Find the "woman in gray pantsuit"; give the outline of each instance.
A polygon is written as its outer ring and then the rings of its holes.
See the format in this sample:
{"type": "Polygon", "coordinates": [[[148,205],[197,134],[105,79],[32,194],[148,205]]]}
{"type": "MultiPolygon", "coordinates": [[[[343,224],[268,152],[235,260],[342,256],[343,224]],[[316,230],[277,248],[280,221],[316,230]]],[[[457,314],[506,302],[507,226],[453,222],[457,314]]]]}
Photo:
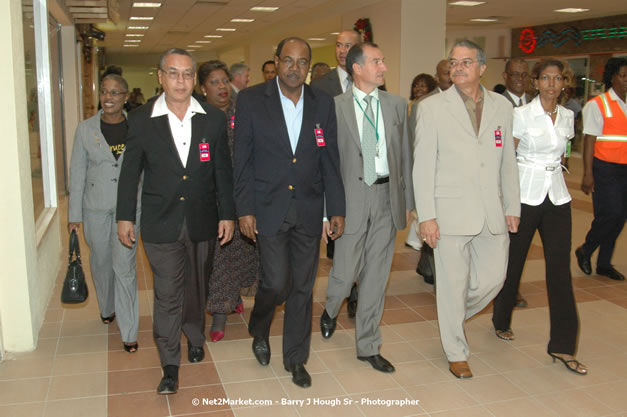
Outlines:
{"type": "Polygon", "coordinates": [[[136,264],[136,246],[131,249],[122,245],[118,239],[115,215],[117,192],[117,183],[120,172],[128,127],[123,108],[128,98],[128,84],[120,75],[110,74],[103,78],[99,91],[101,110],[94,116],[80,123],[76,131],[73,147],[70,168],[70,191],[68,229],[77,231],[83,222],[85,239],[91,251],[90,258],[90,268],[96,291],[102,323],[109,324],[117,318],[125,351],[131,353],[136,352],[138,348],[137,339],[139,314],[138,310],[136,264]]]}

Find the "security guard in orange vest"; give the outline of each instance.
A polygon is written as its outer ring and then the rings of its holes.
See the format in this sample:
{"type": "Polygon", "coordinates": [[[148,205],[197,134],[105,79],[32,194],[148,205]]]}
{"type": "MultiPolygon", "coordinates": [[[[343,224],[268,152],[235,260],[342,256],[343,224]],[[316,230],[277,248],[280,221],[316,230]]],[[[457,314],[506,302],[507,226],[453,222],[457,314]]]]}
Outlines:
{"type": "Polygon", "coordinates": [[[583,109],[584,123],[584,174],[581,188],[587,195],[592,191],[594,219],[585,241],[575,252],[579,266],[584,273],[589,275],[592,271],[590,256],[599,247],[596,273],[614,280],[625,280],[624,275],[612,266],[611,261],[616,241],[627,220],[627,106],[626,102],[627,80],[627,58],[610,58],[606,64],[603,77],[607,92],[590,100],[583,109]]]}

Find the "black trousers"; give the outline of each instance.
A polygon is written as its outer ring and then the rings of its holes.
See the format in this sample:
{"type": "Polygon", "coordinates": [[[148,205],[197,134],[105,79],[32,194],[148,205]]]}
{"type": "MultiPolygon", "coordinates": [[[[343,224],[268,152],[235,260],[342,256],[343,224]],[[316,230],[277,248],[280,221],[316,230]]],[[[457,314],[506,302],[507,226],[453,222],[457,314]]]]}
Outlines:
{"type": "Polygon", "coordinates": [[[518,233],[510,233],[509,259],[506,278],[503,288],[494,300],[494,307],[492,320],[496,330],[506,330],[510,328],[516,297],[525,262],[535,231],[539,231],[543,246],[546,266],[546,281],[549,304],[551,329],[548,350],[554,353],[575,354],[579,326],[570,270],[570,257],[572,230],[571,207],[570,203],[556,206],[550,201],[548,195],[540,206],[521,205],[521,217],[518,233]]]}
{"type": "Polygon", "coordinates": [[[589,256],[598,248],[597,268],[611,268],[611,260],[614,250],[616,241],[622,230],[627,219],[627,164],[611,163],[594,158],[593,163],[594,189],[592,196],[593,201],[594,219],[583,246],[584,255],[589,256]]]}
{"type": "Polygon", "coordinates": [[[162,366],[174,365],[179,367],[181,356],[180,342],[181,330],[192,346],[203,346],[206,340],[204,333],[208,283],[211,272],[215,240],[196,242],[190,240],[186,223],[183,224],[178,240],[170,243],[156,243],[144,242],[144,247],[154,275],[154,309],[153,332],[162,366]]]}
{"type": "Polygon", "coordinates": [[[298,222],[295,204],[290,204],[287,216],[276,235],[268,236],[259,235],[258,240],[262,272],[249,324],[249,331],[252,336],[268,338],[275,307],[285,302],[283,337],[283,362],[286,367],[307,361],[310,349],[312,322],[312,292],[317,270],[320,248],[320,234],[313,236],[308,234],[298,222]]]}

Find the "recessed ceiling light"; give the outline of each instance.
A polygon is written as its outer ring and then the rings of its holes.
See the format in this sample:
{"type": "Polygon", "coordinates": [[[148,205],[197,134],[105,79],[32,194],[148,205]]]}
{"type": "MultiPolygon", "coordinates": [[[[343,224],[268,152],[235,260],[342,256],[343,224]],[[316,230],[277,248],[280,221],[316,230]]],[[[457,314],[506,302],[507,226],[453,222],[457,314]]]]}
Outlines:
{"type": "Polygon", "coordinates": [[[308,40],[313,41],[323,41],[327,38],[323,38],[311,37],[313,38],[308,38],[308,40]]]}
{"type": "Polygon", "coordinates": [[[188,48],[200,48],[203,46],[199,45],[187,45],[188,48]]]}
{"type": "Polygon", "coordinates": [[[273,12],[279,9],[279,7],[253,7],[249,10],[253,11],[262,12],[273,12]]]}
{"type": "Polygon", "coordinates": [[[135,30],[146,30],[150,28],[147,26],[129,26],[128,29],[135,30]]]}
{"type": "Polygon", "coordinates": [[[154,75],[154,72],[150,72],[147,74],[151,75],[154,75]]]}
{"type": "Polygon", "coordinates": [[[132,6],[132,7],[145,8],[157,8],[161,6],[161,3],[149,2],[134,2],[132,6]]]}
{"type": "Polygon", "coordinates": [[[554,10],[555,12],[568,13],[577,13],[589,11],[591,9],[579,8],[563,8],[565,9],[560,9],[554,10]]]}
{"type": "Polygon", "coordinates": [[[341,33],[339,32],[332,32],[329,34],[334,35],[338,35],[341,33]]]}
{"type": "Polygon", "coordinates": [[[223,35],[204,35],[204,38],[223,38],[223,35]]]}
{"type": "Polygon", "coordinates": [[[124,42],[131,43],[139,43],[142,41],[138,39],[125,39],[124,42]]]}
{"type": "Polygon", "coordinates": [[[483,4],[487,3],[486,2],[480,1],[457,1],[449,3],[449,5],[454,6],[462,6],[471,7],[483,4]]]}
{"type": "Polygon", "coordinates": [[[129,20],[153,20],[154,18],[155,17],[143,16],[133,16],[129,18],[131,19],[129,20]]]}
{"type": "Polygon", "coordinates": [[[470,19],[470,21],[477,22],[496,22],[499,20],[495,18],[476,18],[474,19],[470,19]]]}
{"type": "Polygon", "coordinates": [[[198,40],[194,42],[198,43],[207,44],[208,44],[212,42],[213,41],[202,40],[198,40]]]}
{"type": "Polygon", "coordinates": [[[191,49],[186,49],[187,52],[195,52],[195,50],[191,49]]]}
{"type": "Polygon", "coordinates": [[[236,19],[232,19],[229,21],[236,23],[250,23],[255,21],[255,19],[250,19],[234,18],[236,19]]]}
{"type": "Polygon", "coordinates": [[[128,33],[124,36],[131,37],[141,37],[145,36],[144,34],[128,33]]]}
{"type": "Polygon", "coordinates": [[[123,47],[139,47],[139,45],[135,44],[124,44],[123,47]]]}
{"type": "Polygon", "coordinates": [[[216,28],[216,31],[231,32],[233,32],[237,30],[234,28],[216,28]]]}

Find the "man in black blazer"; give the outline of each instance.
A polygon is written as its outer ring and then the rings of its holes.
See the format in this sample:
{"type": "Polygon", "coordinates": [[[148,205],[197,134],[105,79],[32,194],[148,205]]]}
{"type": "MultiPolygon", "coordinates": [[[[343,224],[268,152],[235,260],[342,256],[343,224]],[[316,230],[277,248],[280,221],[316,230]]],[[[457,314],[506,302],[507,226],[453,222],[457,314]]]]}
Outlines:
{"type": "Polygon", "coordinates": [[[161,58],[157,77],[165,92],[152,103],[142,106],[129,115],[129,135],[119,181],[117,210],[118,234],[122,243],[130,247],[137,241],[133,231],[137,198],[137,186],[143,171],[141,230],[144,246],[154,274],[154,311],[153,332],[159,352],[164,375],[157,389],[159,394],[172,394],[177,391],[180,360],[180,335],[183,330],[188,340],[188,358],[190,362],[200,362],[204,357],[204,345],[205,309],[209,276],[211,272],[214,246],[217,237],[223,245],[232,238],[235,218],[232,167],[227,143],[226,120],[223,113],[211,106],[201,104],[191,96],[196,81],[195,62],[190,54],[177,48],[167,51],[161,58]]]}
{"type": "Polygon", "coordinates": [[[344,190],[339,168],[339,154],[337,144],[337,128],[333,99],[323,92],[304,84],[311,60],[311,47],[301,38],[286,38],[278,44],[275,59],[278,77],[266,83],[254,86],[240,92],[237,101],[234,147],[235,200],[241,232],[259,244],[262,272],[248,329],[254,338],[252,346],[255,357],[263,365],[268,365],[270,358],[269,331],[275,307],[285,302],[283,338],[283,362],[285,369],[292,373],[294,383],[302,387],[311,386],[311,378],[303,366],[309,355],[312,319],[312,291],[317,270],[323,215],[330,217],[331,240],[341,236],[344,228],[345,204],[344,190]]]}

